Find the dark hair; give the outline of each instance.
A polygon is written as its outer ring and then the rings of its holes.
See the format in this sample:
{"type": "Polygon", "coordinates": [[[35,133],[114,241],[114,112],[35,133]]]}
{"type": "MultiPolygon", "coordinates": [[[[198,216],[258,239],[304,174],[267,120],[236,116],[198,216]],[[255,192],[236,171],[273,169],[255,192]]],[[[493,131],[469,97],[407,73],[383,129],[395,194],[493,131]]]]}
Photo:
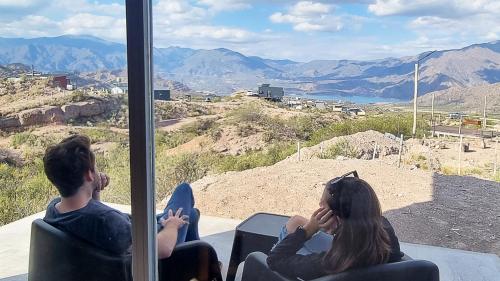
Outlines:
{"type": "Polygon", "coordinates": [[[75,135],[65,139],[58,144],[47,148],[43,160],[45,173],[47,177],[56,187],[62,197],[69,197],[77,193],[78,189],[84,182],[84,174],[88,171],[94,171],[95,157],[93,153],[90,149],[90,140],[87,136],[79,135],[75,135]]]}
{"type": "Polygon", "coordinates": [[[330,249],[325,256],[323,261],[323,265],[328,272],[335,273],[341,272],[350,269],[369,266],[387,262],[390,254],[390,239],[388,234],[383,227],[383,220],[379,201],[373,189],[366,181],[353,177],[347,177],[337,182],[333,180],[327,183],[326,187],[330,195],[328,202],[330,208],[340,219],[340,223],[335,232],[335,238],[330,249]]]}

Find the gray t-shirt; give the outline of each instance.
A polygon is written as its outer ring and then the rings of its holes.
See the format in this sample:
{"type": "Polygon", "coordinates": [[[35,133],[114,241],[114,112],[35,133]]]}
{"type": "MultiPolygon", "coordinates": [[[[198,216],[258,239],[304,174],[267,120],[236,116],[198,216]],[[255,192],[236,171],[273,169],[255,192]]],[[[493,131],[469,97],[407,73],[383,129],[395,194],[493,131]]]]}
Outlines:
{"type": "Polygon", "coordinates": [[[131,227],[131,221],[130,216],[108,206],[98,201],[91,199],[85,207],[77,210],[65,213],[60,213],[55,206],[62,198],[56,198],[49,203],[44,220],[51,225],[65,232],[73,235],[97,247],[105,250],[111,253],[121,255],[129,253],[132,242],[131,227]]]}

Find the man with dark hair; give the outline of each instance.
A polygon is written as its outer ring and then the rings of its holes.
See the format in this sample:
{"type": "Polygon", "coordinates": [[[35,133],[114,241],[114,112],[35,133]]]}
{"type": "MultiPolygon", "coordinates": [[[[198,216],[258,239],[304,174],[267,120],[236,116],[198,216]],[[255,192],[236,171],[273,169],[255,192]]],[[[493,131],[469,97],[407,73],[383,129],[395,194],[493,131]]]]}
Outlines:
{"type": "MultiPolygon", "coordinates": [[[[107,175],[98,171],[95,162],[95,156],[90,147],[90,138],[80,135],[75,135],[65,139],[57,145],[48,148],[43,159],[45,172],[48,178],[57,188],[61,196],[49,203],[44,220],[54,226],[113,254],[122,255],[130,252],[132,240],[130,216],[108,206],[100,202],[100,192],[108,185],[110,180],[107,175]]],[[[191,188],[188,184],[184,183],[177,187],[170,199],[164,212],[157,216],[158,229],[157,240],[159,258],[165,258],[170,256],[176,244],[199,239],[197,225],[199,218],[199,211],[194,208],[194,200],[191,188]]]]}

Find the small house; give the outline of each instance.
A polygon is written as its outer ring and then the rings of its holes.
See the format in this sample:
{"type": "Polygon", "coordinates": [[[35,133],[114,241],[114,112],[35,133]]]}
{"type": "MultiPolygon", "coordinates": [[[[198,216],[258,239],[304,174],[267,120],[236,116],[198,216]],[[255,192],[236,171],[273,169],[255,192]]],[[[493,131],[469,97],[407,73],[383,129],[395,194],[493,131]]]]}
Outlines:
{"type": "Polygon", "coordinates": [[[320,110],[322,110],[326,109],[326,103],[324,102],[316,102],[315,105],[316,108],[320,110]]]}
{"type": "Polygon", "coordinates": [[[113,86],[115,87],[111,88],[111,94],[122,94],[124,93],[123,89],[117,86],[113,86]]]}
{"type": "Polygon", "coordinates": [[[67,89],[70,84],[70,79],[68,79],[66,75],[60,75],[56,76],[53,76],[52,81],[52,86],[54,87],[58,87],[62,89],[67,89]]]}
{"type": "Polygon", "coordinates": [[[346,113],[353,116],[365,116],[366,114],[364,110],[360,108],[347,108],[346,113]]]}
{"type": "Polygon", "coordinates": [[[284,95],[284,91],[283,87],[271,87],[270,84],[262,84],[262,85],[258,87],[258,93],[259,97],[275,101],[281,101],[284,95]]]}
{"type": "Polygon", "coordinates": [[[332,111],[335,112],[342,112],[343,106],[344,105],[338,104],[333,104],[332,107],[332,111]]]}
{"type": "Polygon", "coordinates": [[[166,89],[163,89],[159,90],[154,90],[154,99],[156,100],[160,100],[167,101],[171,100],[170,91],[171,90],[166,89]]]}

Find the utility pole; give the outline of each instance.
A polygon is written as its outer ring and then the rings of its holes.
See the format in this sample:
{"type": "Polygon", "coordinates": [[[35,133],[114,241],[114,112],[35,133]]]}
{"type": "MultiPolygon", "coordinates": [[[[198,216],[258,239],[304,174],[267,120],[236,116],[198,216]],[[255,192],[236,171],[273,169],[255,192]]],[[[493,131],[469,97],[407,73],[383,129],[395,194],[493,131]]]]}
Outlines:
{"type": "Polygon", "coordinates": [[[436,51],[432,51],[420,59],[419,58],[415,64],[414,86],[414,108],[413,123],[413,127],[412,134],[414,138],[416,134],[417,118],[417,107],[418,87],[418,80],[419,62],[433,53],[436,51]]]}
{"type": "Polygon", "coordinates": [[[458,175],[461,176],[461,156],[463,148],[463,137],[464,136],[460,135],[460,141],[458,155],[458,160],[459,164],[458,169],[458,175]]]}
{"type": "Polygon", "coordinates": [[[498,166],[498,158],[497,154],[499,141],[497,136],[495,147],[495,157],[494,161],[495,160],[493,168],[493,176],[496,177],[498,166]]]}
{"type": "Polygon", "coordinates": [[[434,107],[435,93],[432,93],[431,108],[431,119],[433,123],[434,117],[434,107]]]}
{"type": "Polygon", "coordinates": [[[483,130],[486,130],[487,121],[486,116],[487,99],[487,98],[486,94],[484,97],[484,102],[483,117],[483,130]]]}
{"type": "Polygon", "coordinates": [[[432,133],[432,137],[434,137],[435,131],[434,113],[434,106],[435,94],[433,91],[432,95],[431,108],[431,119],[432,133]]]}
{"type": "Polygon", "coordinates": [[[414,84],[414,106],[413,123],[412,134],[414,138],[416,134],[417,114],[417,107],[418,87],[418,73],[419,65],[418,60],[417,63],[415,65],[414,84]]]}

